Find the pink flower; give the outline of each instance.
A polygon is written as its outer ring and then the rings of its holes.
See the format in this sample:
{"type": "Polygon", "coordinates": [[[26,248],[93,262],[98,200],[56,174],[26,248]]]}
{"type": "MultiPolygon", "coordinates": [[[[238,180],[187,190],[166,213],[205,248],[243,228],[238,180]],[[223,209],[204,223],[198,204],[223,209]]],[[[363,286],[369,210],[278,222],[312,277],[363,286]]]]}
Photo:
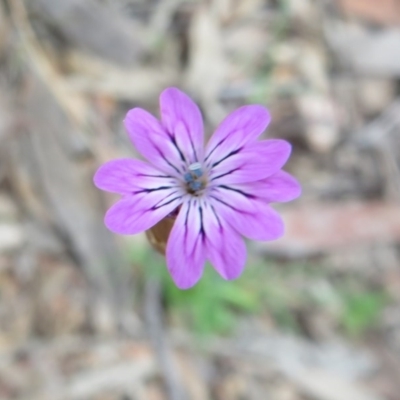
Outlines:
{"type": "Polygon", "coordinates": [[[220,124],[205,148],[202,117],[199,108],[187,95],[175,88],[168,88],[160,94],[161,122],[143,109],[135,108],[129,111],[124,122],[134,146],[148,162],[132,159],[121,159],[110,161],[99,168],[94,178],[95,185],[100,189],[121,194],[122,198],[107,211],[104,224],[113,232],[130,235],[148,230],[165,217],[179,210],[166,246],[166,260],[168,269],[177,286],[182,289],[190,288],[198,282],[201,277],[205,263],[208,259],[219,274],[226,280],[236,279],[242,272],[246,261],[246,247],[243,237],[266,241],[277,239],[283,235],[284,227],[281,218],[269,203],[290,201],[299,196],[301,191],[299,184],[293,177],[281,169],[288,159],[291,151],[291,145],[282,139],[257,140],[270,122],[270,116],[267,110],[259,105],[243,106],[232,113],[220,124]]]}

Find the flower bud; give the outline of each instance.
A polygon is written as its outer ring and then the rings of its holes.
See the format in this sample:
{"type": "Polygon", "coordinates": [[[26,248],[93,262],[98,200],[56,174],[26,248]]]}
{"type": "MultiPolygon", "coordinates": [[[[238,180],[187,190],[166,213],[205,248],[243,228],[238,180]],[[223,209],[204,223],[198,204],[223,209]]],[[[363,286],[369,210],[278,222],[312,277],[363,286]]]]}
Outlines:
{"type": "Polygon", "coordinates": [[[154,249],[163,255],[165,255],[165,252],[168,239],[173,226],[177,216],[167,216],[151,228],[146,231],[146,236],[148,240],[154,249]]]}

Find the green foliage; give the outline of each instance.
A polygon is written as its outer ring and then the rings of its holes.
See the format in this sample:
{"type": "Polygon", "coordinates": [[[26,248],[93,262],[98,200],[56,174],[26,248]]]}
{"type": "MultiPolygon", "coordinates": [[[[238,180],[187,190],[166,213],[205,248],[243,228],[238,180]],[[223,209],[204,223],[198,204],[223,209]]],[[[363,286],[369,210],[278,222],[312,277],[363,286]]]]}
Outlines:
{"type": "Polygon", "coordinates": [[[387,296],[382,292],[359,292],[357,293],[344,293],[343,298],[343,309],[341,317],[341,322],[347,334],[353,337],[359,337],[368,330],[376,326],[380,314],[387,301],[387,296]]]}
{"type": "MultiPolygon", "coordinates": [[[[294,310],[325,314],[336,325],[342,327],[347,335],[354,337],[360,337],[377,323],[380,314],[388,299],[382,291],[369,291],[358,278],[347,275],[332,279],[327,269],[315,264],[307,264],[291,263],[282,265],[250,256],[244,274],[236,281],[225,281],[208,265],[200,282],[194,287],[188,290],[181,290],[176,287],[167,271],[164,258],[156,254],[146,246],[141,246],[129,255],[132,262],[140,267],[136,273],[136,279],[143,280],[150,274],[157,274],[162,283],[164,303],[168,317],[172,323],[180,325],[202,335],[218,333],[227,334],[233,329],[240,318],[250,314],[270,317],[281,329],[293,332],[301,332],[294,310]]],[[[143,286],[138,281],[138,287],[143,286]]]]}
{"type": "MultiPolygon", "coordinates": [[[[159,271],[161,271],[166,305],[169,313],[173,320],[181,324],[193,328],[195,332],[202,334],[223,333],[229,333],[234,327],[239,318],[251,314],[266,314],[270,316],[284,329],[291,331],[299,331],[298,326],[293,314],[294,305],[306,305],[306,295],[301,291],[294,291],[287,287],[288,272],[278,266],[266,262],[260,263],[251,258],[243,274],[237,281],[225,281],[208,265],[200,282],[193,288],[183,291],[177,288],[164,268],[160,265],[159,271]]],[[[297,269],[293,269],[295,274],[299,273],[297,269]]]]}
{"type": "Polygon", "coordinates": [[[225,281],[216,273],[210,265],[206,266],[203,276],[199,283],[191,289],[181,290],[176,287],[166,268],[164,258],[156,254],[149,247],[142,247],[138,250],[130,249],[128,256],[134,264],[140,266],[141,279],[145,279],[148,275],[155,274],[161,280],[165,305],[168,317],[176,323],[192,329],[197,333],[204,335],[215,333],[228,333],[234,328],[236,319],[240,315],[254,313],[259,311],[260,292],[253,290],[251,281],[245,272],[239,280],[233,281],[225,281]]]}
{"type": "Polygon", "coordinates": [[[252,290],[248,280],[244,277],[236,281],[225,281],[218,276],[211,266],[208,265],[200,282],[194,287],[188,290],[183,291],[178,289],[174,284],[169,276],[165,276],[164,281],[164,289],[166,304],[173,317],[183,323],[189,323],[195,331],[201,334],[222,333],[227,333],[235,326],[235,321],[239,314],[257,312],[259,307],[259,293],[252,290]]]}

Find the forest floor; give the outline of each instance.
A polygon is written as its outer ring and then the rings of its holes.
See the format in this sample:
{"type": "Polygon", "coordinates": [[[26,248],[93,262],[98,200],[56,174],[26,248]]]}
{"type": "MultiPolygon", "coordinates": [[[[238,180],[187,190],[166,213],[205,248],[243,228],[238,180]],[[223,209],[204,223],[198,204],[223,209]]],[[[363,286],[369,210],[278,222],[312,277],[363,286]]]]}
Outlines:
{"type": "Polygon", "coordinates": [[[344,0],[336,1],[288,0],[211,0],[207,1],[163,0],[0,0],[0,400],[209,400],[400,400],[400,0],[344,0]],[[158,95],[166,86],[177,86],[190,93],[202,109],[208,135],[227,113],[243,103],[266,104],[274,118],[265,136],[289,139],[294,151],[286,169],[301,181],[304,193],[298,201],[279,207],[288,229],[284,238],[275,242],[250,244],[247,271],[235,282],[221,281],[209,267],[199,286],[182,293],[171,284],[162,258],[153,255],[143,235],[118,239],[105,230],[102,220],[105,209],[116,197],[102,195],[92,185],[92,175],[98,166],[109,159],[134,154],[121,123],[127,110],[137,105],[158,114],[158,95]]]}

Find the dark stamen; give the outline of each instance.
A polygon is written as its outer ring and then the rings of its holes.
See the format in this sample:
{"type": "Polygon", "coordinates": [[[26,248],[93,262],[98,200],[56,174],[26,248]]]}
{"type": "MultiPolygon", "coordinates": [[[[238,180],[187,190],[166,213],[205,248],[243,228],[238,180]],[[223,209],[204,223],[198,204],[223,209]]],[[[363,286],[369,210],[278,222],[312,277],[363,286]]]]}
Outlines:
{"type": "Polygon", "coordinates": [[[196,196],[205,187],[205,183],[204,179],[200,179],[203,175],[202,165],[197,162],[189,165],[189,171],[184,174],[184,180],[186,184],[186,189],[188,193],[196,196]]]}
{"type": "Polygon", "coordinates": [[[188,172],[184,174],[184,178],[185,182],[189,183],[194,181],[193,175],[190,173],[188,172]]]}
{"type": "Polygon", "coordinates": [[[203,185],[202,182],[197,181],[193,181],[188,184],[189,188],[194,192],[195,192],[201,189],[203,185]]]}

